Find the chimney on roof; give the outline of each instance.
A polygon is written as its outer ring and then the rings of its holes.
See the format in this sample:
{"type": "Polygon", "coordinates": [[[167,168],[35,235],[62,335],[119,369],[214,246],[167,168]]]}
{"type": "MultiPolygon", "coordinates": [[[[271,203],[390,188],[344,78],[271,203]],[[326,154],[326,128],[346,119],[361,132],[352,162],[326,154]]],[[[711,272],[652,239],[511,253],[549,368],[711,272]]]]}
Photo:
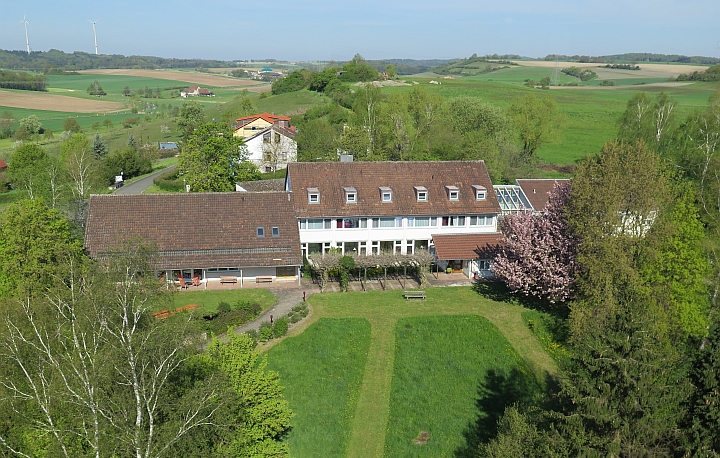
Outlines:
{"type": "Polygon", "coordinates": [[[533,190],[533,194],[535,194],[536,193],[536,189],[534,188],[533,190]]]}

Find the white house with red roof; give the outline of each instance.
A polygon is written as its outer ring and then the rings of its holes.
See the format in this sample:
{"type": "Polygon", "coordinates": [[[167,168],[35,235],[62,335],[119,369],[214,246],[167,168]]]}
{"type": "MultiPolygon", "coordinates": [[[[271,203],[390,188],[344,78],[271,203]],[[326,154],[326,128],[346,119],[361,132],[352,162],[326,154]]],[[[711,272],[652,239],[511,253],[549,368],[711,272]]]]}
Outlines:
{"type": "Polygon", "coordinates": [[[263,113],[239,118],[236,120],[234,136],[243,138],[249,154],[249,159],[264,172],[273,172],[280,169],[285,169],[288,163],[297,161],[297,144],[295,140],[295,128],[290,125],[290,118],[267,113],[263,113]]]}

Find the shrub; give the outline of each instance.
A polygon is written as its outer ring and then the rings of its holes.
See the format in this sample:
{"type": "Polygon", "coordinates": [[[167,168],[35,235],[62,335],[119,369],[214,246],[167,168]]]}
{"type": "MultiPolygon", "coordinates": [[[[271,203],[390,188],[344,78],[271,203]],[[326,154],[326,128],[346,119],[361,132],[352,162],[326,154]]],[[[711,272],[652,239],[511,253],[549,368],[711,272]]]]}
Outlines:
{"type": "Polygon", "coordinates": [[[260,326],[258,340],[261,341],[267,341],[273,338],[273,330],[272,325],[268,322],[263,322],[260,326]]]}
{"type": "Polygon", "coordinates": [[[288,318],[282,317],[275,320],[273,327],[273,338],[279,338],[283,336],[287,333],[289,325],[288,322],[288,318]]]}
{"type": "Polygon", "coordinates": [[[251,320],[258,316],[262,309],[261,305],[257,303],[252,303],[248,301],[238,301],[234,306],[235,310],[237,311],[238,315],[244,318],[246,322],[251,320]]]}
{"type": "Polygon", "coordinates": [[[227,302],[221,301],[218,305],[217,309],[217,313],[220,314],[228,313],[232,310],[231,306],[227,302]]]}
{"type": "Polygon", "coordinates": [[[169,192],[184,192],[184,183],[179,177],[179,172],[176,168],[175,170],[171,170],[162,174],[153,180],[154,184],[159,188],[164,191],[169,192]]]}

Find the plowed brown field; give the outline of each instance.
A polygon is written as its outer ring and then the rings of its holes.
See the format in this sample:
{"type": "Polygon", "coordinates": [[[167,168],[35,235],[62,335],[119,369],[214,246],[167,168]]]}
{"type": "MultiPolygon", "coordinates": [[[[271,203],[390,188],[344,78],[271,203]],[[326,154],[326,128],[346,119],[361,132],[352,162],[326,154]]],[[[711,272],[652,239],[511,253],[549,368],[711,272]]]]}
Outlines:
{"type": "Polygon", "coordinates": [[[10,91],[0,90],[0,106],[29,109],[66,112],[87,113],[115,112],[125,109],[124,103],[114,102],[107,102],[99,100],[83,99],[79,98],[47,93],[27,91],[10,91]]]}
{"type": "Polygon", "coordinates": [[[201,73],[161,70],[127,69],[96,69],[94,70],[85,70],[78,72],[84,74],[113,75],[131,76],[146,77],[185,82],[214,87],[251,86],[261,84],[260,82],[251,80],[239,79],[201,73]]]}

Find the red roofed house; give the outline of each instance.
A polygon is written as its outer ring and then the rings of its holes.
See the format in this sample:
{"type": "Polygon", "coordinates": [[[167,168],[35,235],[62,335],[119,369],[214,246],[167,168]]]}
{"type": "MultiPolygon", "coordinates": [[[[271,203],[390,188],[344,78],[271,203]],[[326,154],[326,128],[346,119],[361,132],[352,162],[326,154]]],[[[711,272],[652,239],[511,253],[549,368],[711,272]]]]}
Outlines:
{"type": "Polygon", "coordinates": [[[266,113],[237,118],[234,136],[243,138],[247,147],[250,160],[259,167],[262,172],[271,172],[286,168],[288,163],[297,161],[297,144],[294,139],[296,129],[290,125],[290,118],[266,113]]]}
{"type": "Polygon", "coordinates": [[[0,170],[3,170],[7,168],[8,166],[8,165],[1,157],[0,160],[0,170]]]}

